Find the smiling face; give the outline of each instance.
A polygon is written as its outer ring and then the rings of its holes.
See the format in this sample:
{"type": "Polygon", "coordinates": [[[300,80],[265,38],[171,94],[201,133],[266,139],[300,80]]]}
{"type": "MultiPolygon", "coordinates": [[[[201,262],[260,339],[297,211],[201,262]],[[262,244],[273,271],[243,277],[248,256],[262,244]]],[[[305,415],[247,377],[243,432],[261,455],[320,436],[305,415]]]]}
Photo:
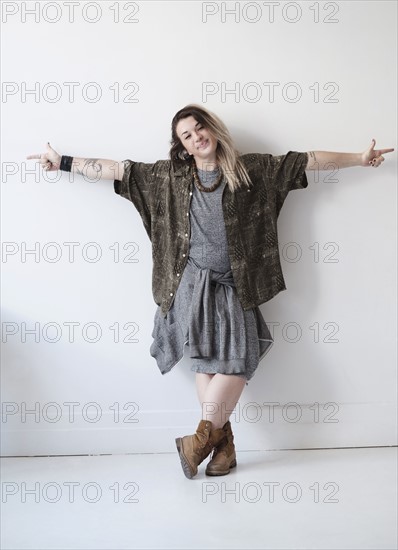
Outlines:
{"type": "Polygon", "coordinates": [[[196,162],[196,165],[201,169],[211,169],[216,167],[216,155],[217,141],[205,127],[192,116],[180,120],[176,127],[177,134],[182,144],[189,154],[193,156],[196,162]]]}

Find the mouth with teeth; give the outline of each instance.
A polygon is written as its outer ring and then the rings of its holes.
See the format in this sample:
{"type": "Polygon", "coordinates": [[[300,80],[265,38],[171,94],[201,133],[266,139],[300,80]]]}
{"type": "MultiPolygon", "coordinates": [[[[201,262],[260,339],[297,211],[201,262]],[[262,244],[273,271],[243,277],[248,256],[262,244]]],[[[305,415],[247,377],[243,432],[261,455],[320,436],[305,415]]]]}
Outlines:
{"type": "Polygon", "coordinates": [[[206,140],[200,144],[200,145],[196,148],[201,149],[205,148],[208,144],[208,140],[206,140]]]}

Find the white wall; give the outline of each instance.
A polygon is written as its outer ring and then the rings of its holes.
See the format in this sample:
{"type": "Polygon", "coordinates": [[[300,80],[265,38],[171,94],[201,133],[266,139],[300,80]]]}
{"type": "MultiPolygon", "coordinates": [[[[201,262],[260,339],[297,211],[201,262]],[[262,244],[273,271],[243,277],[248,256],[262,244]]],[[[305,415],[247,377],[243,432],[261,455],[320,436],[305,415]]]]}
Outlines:
{"type": "MultiPolygon", "coordinates": [[[[79,176],[71,183],[66,173],[25,173],[36,165],[25,156],[43,151],[47,140],[60,154],[121,160],[126,158],[148,162],[168,157],[171,118],[178,109],[191,102],[201,103],[224,119],[241,151],[282,154],[290,150],[364,151],[375,137],[377,147],[396,147],[396,2],[356,1],[279,3],[272,22],[264,2],[237,2],[235,15],[222,13],[235,2],[141,2],[133,24],[121,21],[133,8],[119,1],[120,22],[114,22],[113,2],[101,2],[96,23],[95,3],[81,2],[71,23],[65,2],[37,3],[36,15],[23,16],[23,6],[34,8],[35,2],[8,3],[9,16],[3,11],[3,43],[2,310],[3,343],[2,350],[3,455],[28,455],[174,451],[174,437],[193,432],[201,415],[188,355],[168,374],[163,377],[149,351],[155,309],[151,291],[151,247],[140,218],[132,204],[114,193],[112,181],[87,182],[79,176]],[[86,323],[96,323],[103,333],[96,343],[92,328],[82,335],[86,323]],[[68,242],[77,242],[75,260],[68,262],[68,242]],[[22,410],[36,405],[39,416],[23,418],[22,410]],[[77,323],[74,341],[70,343],[66,323],[77,323]],[[75,98],[69,102],[67,82],[76,82],[75,98]],[[272,102],[265,83],[278,82],[272,102]],[[24,328],[34,328],[36,322],[39,336],[22,335],[24,328]],[[75,416],[69,420],[67,402],[76,402],[75,416]],[[95,402],[102,418],[89,422],[95,402]],[[137,325],[136,343],[123,342],[137,325]],[[37,244],[38,255],[23,255],[23,246],[31,250],[37,244]],[[92,242],[103,256],[96,262],[89,262],[95,252],[92,242]],[[138,246],[134,263],[122,262],[138,246]],[[297,101],[290,101],[295,92],[292,83],[303,93],[297,101]],[[90,102],[96,88],[102,92],[98,102],[90,102]],[[116,322],[120,329],[120,342],[113,341],[116,322]],[[59,326],[59,342],[49,342],[56,334],[54,326],[59,326]],[[23,92],[36,86],[37,96],[23,92]],[[236,96],[221,92],[236,87],[236,96]],[[113,251],[118,247],[121,257],[117,262],[113,251]],[[61,258],[51,263],[57,248],[61,258]],[[111,90],[120,89],[119,102],[111,90]],[[295,9],[302,10],[294,23],[295,9]]],[[[396,151],[378,169],[354,167],[332,174],[308,172],[309,188],[289,193],[279,219],[279,248],[294,242],[302,256],[294,262],[295,247],[289,247],[281,262],[288,289],[260,308],[267,322],[276,322],[275,343],[242,395],[234,422],[238,450],[383,445],[395,445],[396,361],[396,151]],[[292,322],[301,328],[302,337],[293,343],[292,322]],[[289,402],[295,402],[302,418],[293,423],[294,411],[289,402]],[[271,422],[268,402],[277,402],[271,422]],[[313,249],[319,246],[319,260],[315,262],[313,249]],[[319,341],[315,341],[315,326],[319,327],[319,341]],[[326,343],[328,335],[339,341],[326,343]]]]}

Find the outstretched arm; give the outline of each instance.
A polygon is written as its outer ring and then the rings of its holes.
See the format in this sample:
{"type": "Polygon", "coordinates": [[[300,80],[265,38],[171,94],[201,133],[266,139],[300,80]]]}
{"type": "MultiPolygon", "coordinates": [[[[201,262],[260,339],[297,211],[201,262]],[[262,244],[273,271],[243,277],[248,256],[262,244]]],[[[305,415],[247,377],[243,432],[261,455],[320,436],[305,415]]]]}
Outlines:
{"type": "MultiPolygon", "coordinates": [[[[107,159],[73,157],[72,163],[70,167],[70,171],[83,176],[90,180],[98,181],[99,179],[118,180],[122,180],[124,172],[124,163],[107,159]]],[[[58,154],[47,142],[45,153],[40,153],[27,156],[26,159],[38,159],[44,171],[55,171],[61,169],[61,161],[62,155],[58,154]]]]}
{"type": "Polygon", "coordinates": [[[324,170],[336,167],[338,169],[355,166],[370,166],[377,167],[385,160],[383,154],[394,151],[394,148],[375,150],[374,147],[376,142],[372,138],[372,143],[368,149],[362,153],[346,153],[323,151],[308,151],[308,162],[305,170],[324,170]]]}

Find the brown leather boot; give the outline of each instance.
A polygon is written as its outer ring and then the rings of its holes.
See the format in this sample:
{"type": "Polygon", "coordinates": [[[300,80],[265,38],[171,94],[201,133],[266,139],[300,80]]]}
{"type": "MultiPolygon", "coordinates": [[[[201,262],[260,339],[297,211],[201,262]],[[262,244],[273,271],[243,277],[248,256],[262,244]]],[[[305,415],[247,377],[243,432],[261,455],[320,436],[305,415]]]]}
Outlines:
{"type": "Polygon", "coordinates": [[[185,476],[190,479],[196,475],[198,470],[198,466],[211,452],[214,447],[219,444],[225,437],[225,432],[222,428],[214,429],[212,421],[200,420],[196,433],[192,435],[182,437],[175,440],[181,463],[185,476]]]}
{"type": "Polygon", "coordinates": [[[233,444],[234,438],[231,426],[230,421],[227,421],[222,428],[226,435],[226,438],[221,441],[219,445],[215,447],[211,460],[208,464],[205,471],[206,475],[214,476],[225,475],[229,473],[231,468],[235,468],[237,464],[234,443],[233,444]]]}

